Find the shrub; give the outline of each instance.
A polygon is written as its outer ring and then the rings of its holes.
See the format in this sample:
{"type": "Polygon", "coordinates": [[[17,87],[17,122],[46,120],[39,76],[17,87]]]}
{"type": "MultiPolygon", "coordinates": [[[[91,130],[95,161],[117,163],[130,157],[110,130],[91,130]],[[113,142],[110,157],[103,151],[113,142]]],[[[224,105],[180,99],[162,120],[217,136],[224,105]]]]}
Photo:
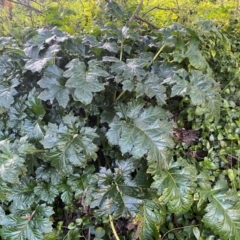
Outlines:
{"type": "Polygon", "coordinates": [[[215,69],[214,56],[219,45],[223,49],[220,53],[227,57],[231,57],[229,40],[214,26],[208,22],[201,22],[192,29],[176,24],[148,33],[140,29],[110,25],[98,29],[98,33],[73,37],[55,28],[43,28],[33,32],[29,30],[23,43],[16,39],[5,37],[0,39],[1,56],[0,61],[0,108],[1,112],[0,171],[0,196],[1,206],[0,210],[1,238],[6,239],[80,239],[85,237],[89,239],[110,239],[114,235],[116,239],[161,239],[187,238],[210,239],[219,236],[223,239],[235,239],[239,234],[240,205],[237,192],[239,187],[237,167],[233,167],[237,158],[239,114],[228,107],[237,103],[227,97],[228,92],[222,93],[221,86],[230,80],[225,78],[214,80],[222,74],[215,69]],[[226,149],[218,146],[230,146],[228,142],[224,141],[225,133],[221,130],[228,119],[221,119],[222,108],[235,116],[234,121],[230,121],[231,139],[231,167],[226,160],[230,152],[218,153],[226,149]]]}

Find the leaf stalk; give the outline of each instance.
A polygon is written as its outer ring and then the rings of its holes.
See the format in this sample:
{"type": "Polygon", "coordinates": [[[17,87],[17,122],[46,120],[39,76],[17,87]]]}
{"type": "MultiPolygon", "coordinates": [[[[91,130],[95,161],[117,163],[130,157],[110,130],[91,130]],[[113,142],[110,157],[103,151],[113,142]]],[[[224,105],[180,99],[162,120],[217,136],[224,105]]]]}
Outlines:
{"type": "Polygon", "coordinates": [[[109,215],[109,219],[112,231],[113,231],[114,237],[117,239],[115,240],[120,240],[120,239],[117,233],[114,225],[113,220],[111,215],[109,215]]]}
{"type": "Polygon", "coordinates": [[[163,44],[162,46],[156,54],[150,63],[149,63],[148,67],[150,67],[160,54],[166,45],[167,44],[163,44]]]}

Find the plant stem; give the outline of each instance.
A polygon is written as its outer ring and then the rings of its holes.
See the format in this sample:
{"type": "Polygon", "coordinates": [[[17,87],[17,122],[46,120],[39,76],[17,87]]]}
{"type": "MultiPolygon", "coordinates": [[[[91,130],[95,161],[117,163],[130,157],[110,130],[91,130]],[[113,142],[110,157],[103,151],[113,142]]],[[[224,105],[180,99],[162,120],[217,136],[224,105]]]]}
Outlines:
{"type": "Polygon", "coordinates": [[[116,240],[120,240],[120,239],[117,233],[114,225],[113,220],[111,215],[109,215],[109,219],[112,230],[114,235],[116,239],[116,240]]]}
{"type": "Polygon", "coordinates": [[[120,55],[120,61],[122,61],[123,51],[123,47],[124,39],[122,39],[121,42],[120,55]]]}
{"type": "Polygon", "coordinates": [[[135,19],[139,20],[146,23],[151,27],[155,29],[159,29],[160,28],[149,21],[138,16],[135,16],[135,19]]]}
{"type": "Polygon", "coordinates": [[[191,225],[182,227],[174,228],[166,232],[160,240],[163,240],[167,234],[173,231],[182,229],[192,227],[196,227],[200,225],[198,224],[194,225],[191,225]]]}
{"type": "Polygon", "coordinates": [[[162,51],[163,49],[166,45],[167,44],[163,44],[162,46],[156,54],[152,60],[149,64],[148,67],[150,67],[157,58],[162,51]]]}
{"type": "Polygon", "coordinates": [[[125,90],[121,92],[118,96],[116,100],[116,101],[120,99],[122,95],[124,95],[126,91],[127,90],[125,90]]]}
{"type": "Polygon", "coordinates": [[[116,91],[114,91],[113,96],[113,103],[116,99],[116,91]]]}
{"type": "Polygon", "coordinates": [[[136,9],[130,18],[128,23],[130,24],[138,14],[140,11],[143,4],[143,0],[140,0],[140,2],[137,7],[136,9]]]}

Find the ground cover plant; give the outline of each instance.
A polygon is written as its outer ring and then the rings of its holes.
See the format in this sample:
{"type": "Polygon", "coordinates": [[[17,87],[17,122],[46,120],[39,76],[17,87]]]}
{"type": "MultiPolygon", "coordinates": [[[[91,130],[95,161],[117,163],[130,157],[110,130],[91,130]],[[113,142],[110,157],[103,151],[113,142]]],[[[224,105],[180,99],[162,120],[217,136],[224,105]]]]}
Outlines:
{"type": "Polygon", "coordinates": [[[1,115],[0,132],[0,235],[2,239],[69,239],[208,239],[237,239],[240,233],[239,172],[239,85],[238,22],[234,21],[222,28],[208,21],[200,21],[188,28],[176,23],[170,26],[151,30],[142,28],[136,21],[127,22],[128,16],[116,3],[109,3],[106,15],[112,23],[95,29],[92,34],[72,36],[56,27],[46,26],[37,30],[26,29],[20,38],[0,37],[0,111],[1,115]]]}

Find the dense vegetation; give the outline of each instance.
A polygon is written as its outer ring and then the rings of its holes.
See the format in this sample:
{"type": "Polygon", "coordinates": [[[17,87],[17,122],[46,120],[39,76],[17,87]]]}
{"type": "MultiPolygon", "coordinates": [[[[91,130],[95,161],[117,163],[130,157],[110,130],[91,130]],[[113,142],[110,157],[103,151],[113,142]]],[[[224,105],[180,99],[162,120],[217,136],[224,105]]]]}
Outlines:
{"type": "Polygon", "coordinates": [[[188,1],[179,1],[177,11],[174,4],[160,8],[172,8],[167,22],[161,12],[154,12],[159,6],[153,1],[151,6],[144,2],[137,5],[130,1],[100,2],[91,5],[86,1],[82,1],[85,11],[81,17],[85,20],[89,10],[89,21],[76,25],[79,15],[73,13],[81,8],[75,1],[50,3],[46,1],[36,2],[22,8],[12,5],[11,16],[6,5],[2,12],[2,19],[8,19],[2,29],[0,41],[0,201],[0,235],[2,239],[40,240],[105,239],[186,239],[211,240],[216,239],[237,240],[240,233],[240,201],[239,134],[240,130],[239,41],[239,23],[234,11],[239,11],[236,2],[222,3],[221,7],[209,1],[192,1],[191,6],[199,13],[204,5],[218,6],[218,21],[202,20],[211,16],[200,14],[201,21],[197,21],[197,15],[193,13],[188,20],[184,9],[188,1]],[[30,27],[23,30],[16,20],[25,11],[31,13],[25,24],[30,27]],[[57,21],[56,16],[61,9],[65,9],[57,21]],[[146,19],[148,9],[152,15],[146,19]],[[95,12],[90,12],[90,6],[95,8],[95,12]]]}

